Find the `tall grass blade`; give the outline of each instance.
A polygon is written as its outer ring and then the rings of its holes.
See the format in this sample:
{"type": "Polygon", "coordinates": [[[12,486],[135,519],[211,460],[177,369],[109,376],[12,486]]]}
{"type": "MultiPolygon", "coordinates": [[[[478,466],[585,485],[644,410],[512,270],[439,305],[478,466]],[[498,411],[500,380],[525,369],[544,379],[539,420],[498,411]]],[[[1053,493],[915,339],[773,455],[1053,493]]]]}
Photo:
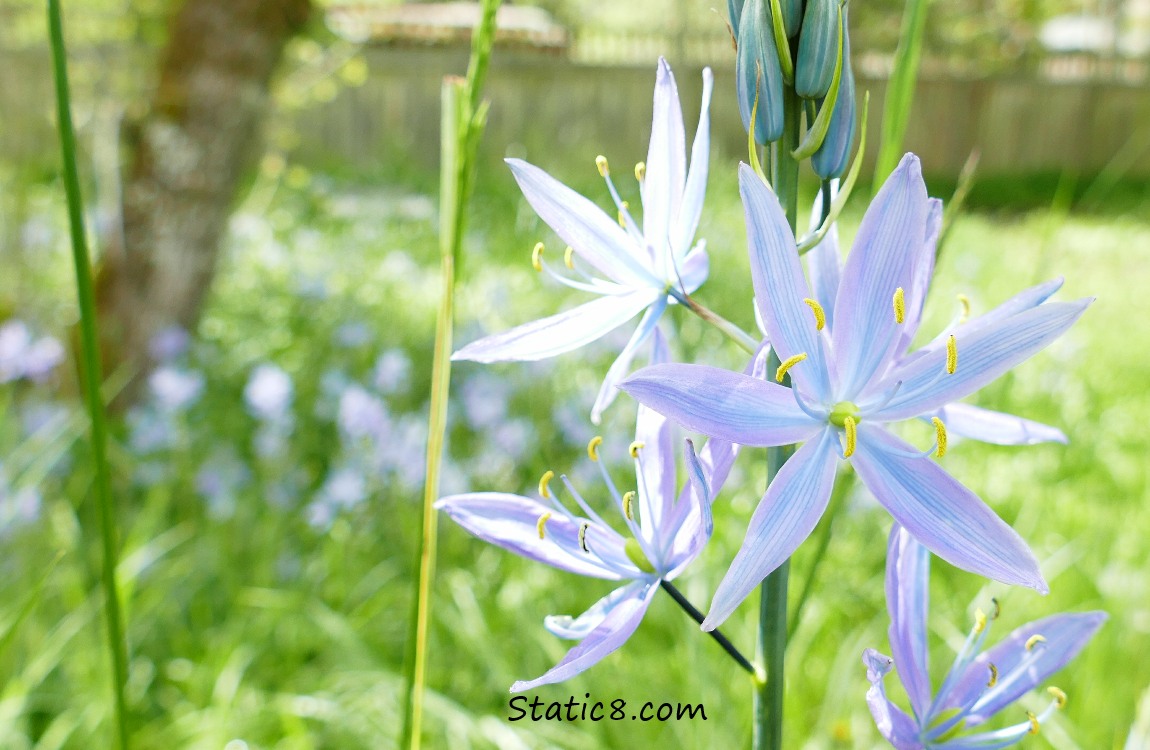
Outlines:
{"type": "Polygon", "coordinates": [[[71,241],[79,304],[83,388],[90,419],[91,443],[96,478],[95,491],[102,543],[102,562],[101,573],[108,644],[112,665],[112,680],[116,745],[122,750],[129,748],[129,729],[125,701],[125,690],[128,674],[127,646],[116,579],[118,547],[115,523],[115,512],[107,454],[107,436],[106,413],[100,386],[102,378],[98,347],[97,324],[91,269],[83,219],[83,207],[77,168],[75,135],[72,121],[66,55],[59,0],[47,0],[47,11],[56,95],[58,130],[62,154],[64,180],[67,199],[71,241]]]}
{"type": "Polygon", "coordinates": [[[902,155],[904,138],[911,112],[922,49],[928,0],[907,0],[899,40],[884,102],[881,135],[881,144],[878,152],[873,187],[876,192],[894,169],[902,155]]]}
{"type": "Polygon", "coordinates": [[[451,77],[444,80],[441,92],[441,175],[440,210],[441,297],[437,317],[435,346],[433,360],[421,536],[418,551],[418,580],[412,615],[406,667],[406,704],[400,745],[416,750],[420,747],[428,649],[428,633],[431,614],[431,589],[436,557],[437,517],[433,505],[438,496],[439,475],[444,447],[450,382],[455,276],[462,245],[467,203],[470,194],[477,148],[486,118],[487,107],[480,98],[495,34],[495,15],[501,0],[484,0],[479,23],[473,35],[471,56],[466,79],[451,77]]]}

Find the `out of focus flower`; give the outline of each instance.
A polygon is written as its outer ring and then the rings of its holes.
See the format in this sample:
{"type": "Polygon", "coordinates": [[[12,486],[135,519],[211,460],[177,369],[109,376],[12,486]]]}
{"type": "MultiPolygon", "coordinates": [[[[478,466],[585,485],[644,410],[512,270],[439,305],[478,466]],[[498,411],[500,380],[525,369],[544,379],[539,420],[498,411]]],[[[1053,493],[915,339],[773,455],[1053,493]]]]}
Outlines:
{"type": "Polygon", "coordinates": [[[616,397],[616,384],[625,376],[638,349],[647,341],[667,306],[684,299],[704,282],[709,268],[703,241],[693,244],[705,193],[709,146],[708,110],[712,84],[711,70],[705,68],[702,109],[688,170],[681,108],[674,78],[666,61],[660,58],[654,97],[654,113],[647,163],[636,165],[643,207],[642,228],[635,221],[614,186],[606,158],[596,160],[618,210],[618,221],[532,164],[515,159],[507,160],[528,202],[548,225],[570,246],[562,258],[569,273],[554,270],[544,256],[542,242],[536,246],[532,261],[537,271],[545,271],[565,285],[597,295],[596,299],[566,312],[473,342],[455,353],[452,359],[485,362],[538,360],[569,352],[601,337],[640,314],[645,313],[627,345],[607,373],[592,410],[592,421],[598,423],[601,413],[616,397]]]}
{"type": "Polygon", "coordinates": [[[352,384],[345,389],[340,399],[338,413],[338,424],[343,433],[353,440],[369,439],[377,441],[383,440],[390,427],[390,419],[386,405],[381,400],[358,385],[352,384]]]}
{"type": "Polygon", "coordinates": [[[191,338],[188,332],[182,327],[178,325],[170,325],[163,328],[154,335],[149,343],[149,353],[155,361],[163,363],[169,362],[183,356],[189,349],[191,338]]]}
{"type": "Polygon", "coordinates": [[[244,398],[250,412],[259,419],[271,421],[282,420],[288,416],[293,396],[293,386],[290,376],[282,369],[272,363],[263,363],[254,368],[244,389],[244,398]]]}
{"type": "Polygon", "coordinates": [[[1015,745],[1028,734],[1038,733],[1042,724],[1068,699],[1056,686],[1047,688],[1052,702],[1040,713],[1017,714],[1025,719],[999,730],[968,732],[989,720],[1039,685],[1078,654],[1108,617],[1103,611],[1054,615],[1019,627],[991,649],[982,651],[999,609],[996,601],[991,617],[978,610],[973,629],[933,698],[928,661],[928,630],[930,553],[895,523],[888,544],[886,595],[891,620],[889,635],[893,659],[868,648],[862,657],[872,686],[867,693],[867,703],[882,736],[898,750],[991,750],[1015,745]],[[886,699],[883,679],[895,667],[910,699],[913,717],[886,699]]]}
{"type": "Polygon", "coordinates": [[[230,517],[234,512],[238,493],[250,479],[251,475],[250,471],[231,447],[225,447],[216,450],[201,466],[195,477],[196,490],[207,503],[210,516],[220,519],[230,517]]]}
{"type": "Polygon", "coordinates": [[[340,325],[336,330],[334,335],[335,341],[341,347],[352,349],[364,346],[372,340],[372,332],[369,326],[361,321],[352,321],[340,325]]]}
{"type": "Polygon", "coordinates": [[[204,386],[204,379],[201,373],[170,366],[162,366],[154,371],[149,377],[149,387],[159,410],[167,412],[181,412],[193,404],[202,394],[204,386]]]}
{"type": "Polygon", "coordinates": [[[55,338],[48,336],[34,338],[27,325],[21,320],[11,320],[0,326],[0,383],[24,379],[40,382],[48,378],[54,369],[62,363],[65,354],[63,346],[55,338]]]}
{"type": "Polygon", "coordinates": [[[411,361],[402,349],[389,349],[379,356],[375,364],[373,376],[373,384],[378,391],[386,396],[402,391],[407,385],[411,367],[411,361]]]}

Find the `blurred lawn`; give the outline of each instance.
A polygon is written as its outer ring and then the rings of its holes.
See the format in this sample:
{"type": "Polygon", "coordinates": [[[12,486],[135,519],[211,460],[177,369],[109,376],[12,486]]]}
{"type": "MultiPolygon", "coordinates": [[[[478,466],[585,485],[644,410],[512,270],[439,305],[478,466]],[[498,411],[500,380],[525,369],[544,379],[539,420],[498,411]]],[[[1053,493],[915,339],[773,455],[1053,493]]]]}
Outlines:
{"type": "MultiPolygon", "coordinates": [[[[290,184],[259,182],[233,223],[230,253],[192,349],[171,366],[204,378],[198,398],[174,411],[155,396],[123,424],[115,452],[126,551],[122,567],[132,652],[130,699],[141,748],[388,748],[398,733],[402,667],[418,521],[426,393],[437,281],[434,205],[425,176],[383,187],[296,172],[290,184]],[[290,375],[294,390],[287,420],[271,425],[242,406],[252,368],[270,361],[290,375]],[[339,421],[340,406],[352,388],[385,408],[385,435],[357,433],[339,421]],[[335,497],[336,477],[359,476],[361,491],[335,497]]],[[[1067,709],[1027,748],[1121,748],[1150,675],[1150,563],[1146,550],[1150,358],[1143,331],[1150,309],[1144,269],[1150,265],[1150,214],[1142,203],[1130,214],[983,211],[959,219],[936,276],[923,336],[931,336],[956,314],[961,292],[982,312],[1024,287],[1062,273],[1068,277],[1060,298],[1099,297],[1082,321],[1056,345],[981,392],[976,403],[1058,425],[1072,443],[1008,449],[963,442],[945,457],[946,466],[1018,528],[1042,560],[1053,593],[1045,597],[984,582],[937,561],[932,594],[937,676],[971,624],[974,606],[1002,601],[1001,635],[1023,622],[1064,610],[1106,609],[1112,619],[1080,657],[1052,681],[1071,695],[1067,709]]],[[[745,675],[662,595],[628,646],[576,680],[536,691],[543,701],[580,699],[704,703],[708,719],[665,723],[508,723],[507,687],[550,668],[567,647],[541,628],[545,614],[581,612],[611,586],[534,566],[473,539],[444,519],[435,601],[427,727],[430,746],[456,748],[743,747],[750,733],[750,689],[745,675]]],[[[98,593],[83,427],[66,370],[53,385],[0,385],[0,504],[22,487],[39,490],[39,512],[0,531],[0,748],[99,748],[107,737],[109,702],[98,593]]],[[[456,367],[444,493],[466,489],[530,492],[543,470],[568,471],[592,502],[601,499],[583,449],[593,430],[586,416],[600,377],[629,330],[582,352],[543,363],[456,367]]],[[[864,702],[863,647],[888,648],[881,581],[889,517],[865,497],[852,497],[835,522],[831,549],[788,652],[788,747],[868,748],[881,746],[864,702]]],[[[458,343],[570,306],[580,296],[539,278],[529,267],[530,247],[555,240],[520,197],[508,173],[482,173],[458,292],[458,343]]],[[[25,244],[16,278],[0,284],[21,314],[59,332],[72,317],[59,196],[42,185],[29,191],[24,220],[48,227],[35,249],[25,244]]],[[[699,299],[749,329],[754,328],[742,219],[731,163],[714,164],[704,223],[713,272],[699,299]]],[[[762,487],[761,452],[747,451],[717,504],[715,540],[679,585],[703,609],[736,548],[762,487]]],[[[682,358],[738,367],[743,357],[713,331],[676,308],[682,358]]],[[[605,419],[603,454],[622,478],[634,407],[623,398],[605,419]]],[[[735,643],[751,652],[757,608],[749,602],[723,628],[735,643]]],[[[607,202],[590,159],[577,169],[541,165],[607,202]]],[[[810,543],[794,560],[793,595],[810,565],[810,543]]],[[[843,219],[844,236],[853,233],[861,207],[843,219]]]]}

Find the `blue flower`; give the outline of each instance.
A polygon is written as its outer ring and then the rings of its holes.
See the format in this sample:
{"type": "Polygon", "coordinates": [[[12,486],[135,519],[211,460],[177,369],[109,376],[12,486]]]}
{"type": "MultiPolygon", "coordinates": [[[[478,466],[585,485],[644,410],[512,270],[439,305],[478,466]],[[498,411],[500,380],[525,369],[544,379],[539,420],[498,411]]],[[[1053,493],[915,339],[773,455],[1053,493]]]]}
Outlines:
{"type": "Polygon", "coordinates": [[[804,277],[794,239],[777,199],[748,166],[740,171],[757,305],[781,364],[775,377],[781,382],[789,373],[791,388],[700,365],[663,364],[644,369],[619,386],[642,403],[696,431],[744,445],[766,446],[804,443],[771,484],[752,517],[744,543],[716,593],[705,627],[719,625],[765,576],[781,564],[809,534],[826,508],[839,459],[848,459],[872,494],[920,543],[956,566],[1000,581],[1048,591],[1035,558],[1022,539],[979,498],[928,457],[946,453],[947,429],[940,413],[1048,345],[1072,325],[1092,301],[1045,302],[1059,282],[1030,289],[991,312],[961,324],[909,355],[932,267],[942,204],[928,199],[916,157],[907,154],[868,209],[831,301],[814,297],[804,277]],[[923,453],[885,429],[884,424],[930,414],[936,433],[936,447],[923,453]]]}
{"type": "MultiPolygon", "coordinates": [[[[536,680],[515,682],[512,693],[565,680],[581,673],[621,646],[636,630],[662,580],[673,580],[700,552],[712,534],[711,499],[726,478],[735,455],[735,447],[723,441],[710,440],[697,457],[689,440],[685,449],[689,481],[676,498],[676,470],[669,422],[653,411],[639,407],[635,440],[630,450],[635,466],[635,491],[620,493],[597,456],[603,439],[594,437],[587,447],[590,458],[597,463],[626,532],[620,533],[589,505],[564,475],[558,478],[580,511],[573,512],[557,500],[553,472],[547,472],[538,484],[542,501],[509,493],[489,492],[452,495],[435,504],[474,536],[530,559],[581,575],[625,582],[578,617],[548,617],[544,625],[556,636],[580,641],[557,665],[536,680]]],[[[666,356],[661,336],[656,334],[656,358],[666,356]]]]}
{"type": "Polygon", "coordinates": [[[989,618],[979,609],[973,628],[937,693],[933,697],[928,666],[927,628],[930,553],[896,524],[890,533],[885,590],[891,619],[889,637],[894,659],[868,648],[862,656],[871,685],[866,700],[881,734],[898,750],[944,750],[966,748],[989,750],[1011,746],[1030,733],[1037,733],[1041,724],[1066,701],[1066,694],[1054,686],[1047,689],[1052,701],[1043,712],[1022,714],[1026,719],[1001,729],[968,733],[963,731],[979,727],[1059,670],[1081,650],[1108,617],[1104,612],[1059,614],[1023,625],[989,650],[981,651],[998,612],[989,618]],[[882,680],[895,665],[912,705],[913,717],[887,699],[882,680]]]}
{"type": "Polygon", "coordinates": [[[615,385],[625,376],[639,347],[649,338],[666,306],[698,289],[708,274],[708,261],[703,242],[692,245],[702,207],[708,171],[709,134],[708,109],[712,86],[711,70],[703,70],[702,109],[688,169],[686,161],[684,127],[675,80],[666,61],[660,58],[655,91],[652,130],[647,162],[636,166],[643,206],[642,227],[635,221],[614,186],[605,157],[596,160],[619,212],[618,223],[587,199],[562,184],[537,167],[517,159],[506,160],[528,202],[569,247],[563,262],[572,275],[555,270],[548,262],[541,242],[532,255],[536,270],[545,271],[565,285],[600,296],[596,299],[563,313],[526,324],[467,345],[453,355],[453,359],[483,362],[540,360],[585,346],[646,310],[633,336],[610,368],[593,407],[592,420],[597,423],[602,412],[616,396],[615,385]]]}

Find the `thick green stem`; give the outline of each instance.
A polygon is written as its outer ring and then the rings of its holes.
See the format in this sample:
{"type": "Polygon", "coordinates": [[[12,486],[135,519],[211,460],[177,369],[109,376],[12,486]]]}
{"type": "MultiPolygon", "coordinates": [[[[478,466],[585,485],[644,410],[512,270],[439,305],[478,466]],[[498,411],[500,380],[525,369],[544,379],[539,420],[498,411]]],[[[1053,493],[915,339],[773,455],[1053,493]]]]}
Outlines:
{"type": "Polygon", "coordinates": [[[79,304],[83,387],[90,420],[91,442],[96,479],[95,490],[102,543],[102,587],[104,591],[108,646],[111,658],[116,746],[123,750],[129,747],[129,729],[125,698],[128,669],[127,647],[116,578],[118,550],[114,506],[107,455],[107,432],[105,406],[101,392],[102,371],[98,346],[97,324],[92,277],[83,216],[83,207],[76,161],[76,144],[71,114],[65,43],[58,0],[48,0],[47,9],[56,93],[58,129],[62,153],[64,180],[79,304]]]}
{"type": "Polygon", "coordinates": [[[484,0],[481,19],[473,37],[472,52],[466,79],[448,76],[443,82],[441,104],[441,176],[440,209],[441,297],[437,318],[432,370],[427,451],[421,538],[418,550],[418,579],[411,617],[406,670],[406,700],[400,745],[417,750],[421,744],[429,627],[431,616],[431,589],[436,559],[437,517],[433,505],[438,496],[440,467],[444,450],[450,380],[455,277],[462,244],[466,216],[465,207],[470,194],[478,143],[485,123],[486,106],[481,100],[481,91],[494,38],[495,14],[501,0],[484,0]]]}
{"type": "MultiPolygon", "coordinates": [[[[789,568],[789,560],[767,576],[761,587],[759,638],[759,647],[767,680],[756,685],[755,696],[753,750],[783,750],[784,659],[787,641],[787,595],[789,568]]],[[[798,163],[792,155],[799,142],[801,126],[801,102],[791,86],[784,86],[784,132],[781,140],[773,145],[772,184],[788,219],[792,232],[796,229],[798,213],[798,163]]],[[[793,445],[768,449],[768,485],[793,451],[793,445]]],[[[772,371],[780,364],[773,351],[767,370],[772,371]]]]}

